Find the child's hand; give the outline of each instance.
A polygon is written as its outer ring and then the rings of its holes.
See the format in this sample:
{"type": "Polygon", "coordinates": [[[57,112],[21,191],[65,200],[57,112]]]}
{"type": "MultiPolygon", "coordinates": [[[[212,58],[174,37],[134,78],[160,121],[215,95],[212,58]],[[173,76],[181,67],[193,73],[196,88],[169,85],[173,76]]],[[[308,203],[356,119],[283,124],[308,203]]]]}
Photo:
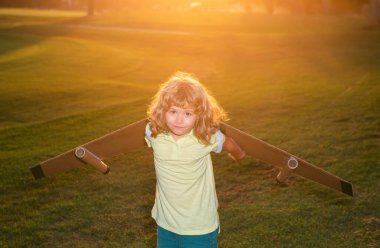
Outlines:
{"type": "Polygon", "coordinates": [[[241,150],[241,155],[240,153],[238,157],[236,157],[230,153],[228,153],[228,155],[231,159],[235,161],[243,159],[246,155],[246,152],[243,150],[241,150]]]}
{"type": "Polygon", "coordinates": [[[225,143],[224,141],[223,148],[228,152],[228,156],[232,159],[236,161],[242,159],[246,156],[246,152],[230,137],[226,136],[225,139],[225,143]]]}

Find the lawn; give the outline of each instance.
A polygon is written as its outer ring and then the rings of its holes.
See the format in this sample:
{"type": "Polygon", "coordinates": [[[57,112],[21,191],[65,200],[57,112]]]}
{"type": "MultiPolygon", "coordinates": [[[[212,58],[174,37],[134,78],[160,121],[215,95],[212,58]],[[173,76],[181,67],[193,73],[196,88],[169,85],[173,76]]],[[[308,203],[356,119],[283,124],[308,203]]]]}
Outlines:
{"type": "Polygon", "coordinates": [[[156,247],[156,226],[149,214],[154,201],[155,179],[152,154],[149,149],[132,152],[106,161],[112,171],[106,176],[85,167],[48,178],[34,180],[28,167],[145,117],[147,106],[161,83],[178,70],[194,73],[213,94],[229,114],[230,124],[257,137],[294,154],[354,184],[354,198],[350,197],[294,175],[282,186],[274,181],[278,170],[252,158],[246,158],[237,164],[224,153],[213,156],[221,226],[219,247],[378,247],[380,243],[380,85],[380,29],[366,29],[365,21],[358,17],[278,16],[196,12],[132,12],[107,13],[86,18],[82,13],[0,9],[0,184],[0,247],[156,247]]]}

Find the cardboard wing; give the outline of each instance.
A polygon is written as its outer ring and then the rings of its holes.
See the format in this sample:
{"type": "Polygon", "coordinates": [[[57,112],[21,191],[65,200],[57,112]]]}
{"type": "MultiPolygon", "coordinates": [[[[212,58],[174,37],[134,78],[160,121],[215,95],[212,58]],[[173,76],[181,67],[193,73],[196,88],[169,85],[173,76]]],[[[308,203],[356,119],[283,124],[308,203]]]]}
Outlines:
{"type": "Polygon", "coordinates": [[[102,162],[101,160],[108,158],[137,149],[145,147],[144,134],[147,121],[143,119],[99,138],[89,142],[83,145],[52,158],[45,161],[30,168],[35,179],[41,178],[57,174],[76,168],[89,164],[104,173],[109,172],[109,167],[102,162]]]}
{"type": "MultiPolygon", "coordinates": [[[[53,175],[88,164],[92,165],[98,170],[106,174],[110,169],[102,160],[137,149],[142,148],[146,146],[144,139],[145,131],[147,120],[143,119],[85,144],[76,148],[31,167],[31,171],[35,178],[37,179],[53,175]]],[[[278,182],[282,182],[286,180],[290,173],[294,173],[348,195],[353,196],[352,184],[340,178],[293,155],[254,137],[231,126],[225,123],[221,123],[220,129],[226,135],[232,138],[251,156],[266,163],[279,168],[280,172],[277,177],[278,182]]]]}
{"type": "Polygon", "coordinates": [[[291,172],[308,179],[326,186],[351,196],[353,196],[352,184],[310,163],[276,147],[269,144],[235,128],[225,123],[221,123],[221,131],[226,135],[233,138],[246,152],[249,155],[255,158],[280,169],[280,172],[277,177],[278,182],[284,182],[291,172]]]}

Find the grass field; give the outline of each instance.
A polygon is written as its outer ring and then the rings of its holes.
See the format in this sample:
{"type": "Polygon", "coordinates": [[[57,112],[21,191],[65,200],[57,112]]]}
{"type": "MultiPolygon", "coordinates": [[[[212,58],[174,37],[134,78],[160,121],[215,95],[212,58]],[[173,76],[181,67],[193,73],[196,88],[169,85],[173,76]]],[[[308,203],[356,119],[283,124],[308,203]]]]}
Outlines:
{"type": "Polygon", "coordinates": [[[238,163],[230,160],[226,154],[212,156],[220,207],[221,232],[219,238],[219,247],[380,247],[380,235],[380,30],[364,30],[365,20],[353,17],[303,17],[210,13],[150,13],[146,12],[105,14],[88,18],[79,13],[0,9],[0,247],[156,247],[156,226],[149,214],[154,201],[155,177],[151,151],[138,151],[106,161],[113,169],[107,177],[85,167],[35,182],[28,167],[144,117],[146,109],[159,84],[177,70],[192,72],[204,83],[229,113],[231,124],[329,171],[353,183],[355,196],[352,198],[296,176],[291,176],[285,187],[277,185],[274,178],[279,171],[249,157],[238,163]],[[93,26],[129,27],[134,30],[97,29],[93,26]]]}

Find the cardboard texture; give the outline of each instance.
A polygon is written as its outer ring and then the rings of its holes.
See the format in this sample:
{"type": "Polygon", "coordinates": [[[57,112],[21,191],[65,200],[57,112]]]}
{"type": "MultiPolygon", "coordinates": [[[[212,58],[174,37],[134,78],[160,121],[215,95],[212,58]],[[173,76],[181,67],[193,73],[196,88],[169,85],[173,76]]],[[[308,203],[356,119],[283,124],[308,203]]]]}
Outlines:
{"type": "Polygon", "coordinates": [[[79,147],[75,149],[75,156],[82,161],[92,166],[96,169],[104,174],[106,174],[110,171],[110,167],[107,165],[102,161],[94,154],[83,147],[79,147]]]}
{"type": "MultiPolygon", "coordinates": [[[[129,151],[146,147],[144,139],[145,131],[147,120],[143,119],[90,142],[80,146],[94,154],[87,157],[88,161],[79,159],[76,157],[74,149],[43,162],[31,168],[32,173],[36,179],[61,173],[68,170],[82,166],[86,163],[93,164],[103,173],[106,165],[100,161],[129,151]]],[[[225,123],[221,123],[220,129],[226,135],[232,138],[249,155],[255,158],[280,169],[280,172],[276,179],[280,182],[286,181],[291,172],[348,195],[353,196],[352,185],[348,182],[287,152],[256,138],[225,123]]]]}
{"type": "MultiPolygon", "coordinates": [[[[291,171],[294,173],[343,193],[353,196],[352,184],[340,178],[293,155],[241,131],[225,123],[221,123],[221,131],[226,135],[231,137],[245,150],[247,154],[255,158],[280,169],[280,170],[284,170],[285,178],[291,171]],[[297,167],[292,170],[288,170],[288,162],[290,158],[294,158],[298,163],[297,167]]],[[[280,179],[283,178],[280,174],[280,179]]]]}
{"type": "MultiPolygon", "coordinates": [[[[142,148],[146,146],[144,138],[144,133],[146,124],[146,120],[144,119],[129,125],[125,127],[110,133],[104,136],[89,142],[81,146],[92,152],[94,154],[101,160],[107,159],[117,155],[129,152],[129,151],[142,148]]],[[[31,168],[32,173],[36,179],[61,173],[84,165],[86,164],[75,156],[75,148],[64,153],[43,162],[31,168]]]]}

